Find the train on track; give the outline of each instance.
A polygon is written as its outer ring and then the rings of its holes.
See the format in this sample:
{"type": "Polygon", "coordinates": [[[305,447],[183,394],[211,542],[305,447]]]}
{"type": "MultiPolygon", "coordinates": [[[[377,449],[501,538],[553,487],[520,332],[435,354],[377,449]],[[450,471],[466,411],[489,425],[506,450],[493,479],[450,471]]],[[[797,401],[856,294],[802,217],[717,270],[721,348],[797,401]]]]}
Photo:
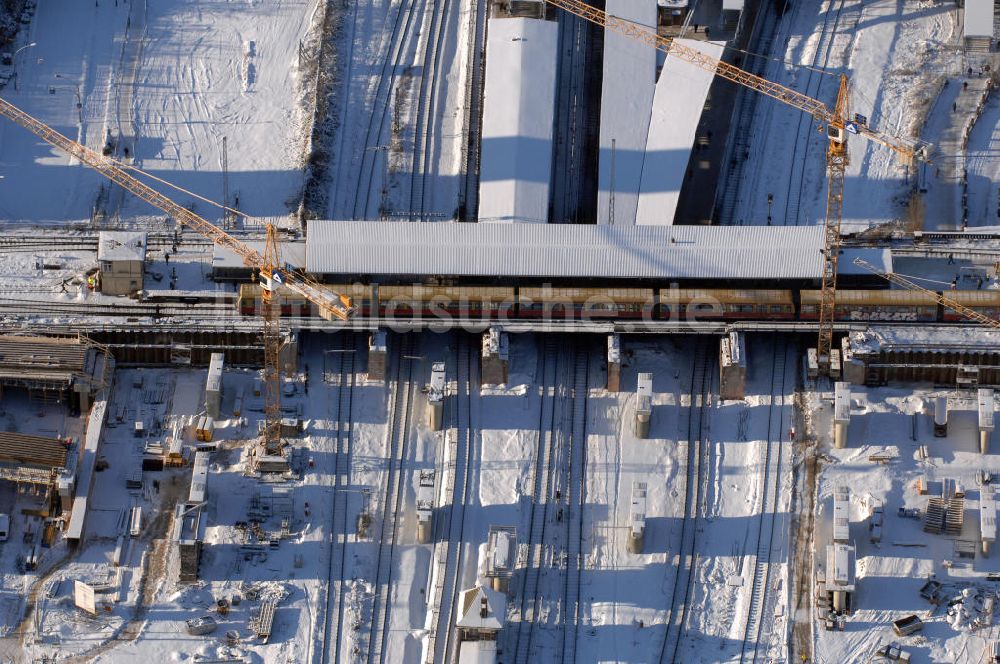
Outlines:
{"type": "MultiPolygon", "coordinates": [[[[820,290],[767,289],[621,288],[580,288],[497,286],[465,286],[330,284],[329,289],[352,298],[358,316],[369,318],[426,318],[488,320],[670,320],[729,321],[809,321],[819,319],[820,290]]],[[[836,319],[848,321],[894,322],[963,322],[962,316],[938,303],[929,293],[891,289],[850,290],[842,289],[837,292],[836,319]]],[[[943,295],[994,319],[1000,319],[1000,290],[947,290],[943,295]]],[[[281,316],[306,317],[319,315],[309,302],[294,294],[284,293],[281,299],[281,316]]],[[[250,316],[260,312],[260,286],[253,284],[242,284],[237,299],[238,312],[250,316]]]]}

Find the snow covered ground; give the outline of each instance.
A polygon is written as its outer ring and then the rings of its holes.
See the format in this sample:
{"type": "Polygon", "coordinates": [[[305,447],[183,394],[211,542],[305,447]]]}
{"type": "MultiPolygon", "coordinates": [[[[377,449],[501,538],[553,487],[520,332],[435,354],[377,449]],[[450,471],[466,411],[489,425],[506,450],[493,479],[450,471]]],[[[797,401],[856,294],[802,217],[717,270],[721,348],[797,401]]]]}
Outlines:
{"type": "Polygon", "coordinates": [[[1000,222],[1000,192],[997,187],[1000,176],[1000,100],[1000,95],[992,94],[970,135],[967,153],[969,225],[994,225],[1000,222]]]}
{"type": "MultiPolygon", "coordinates": [[[[110,141],[114,155],[208,198],[223,200],[222,139],[227,138],[230,199],[257,216],[280,216],[297,207],[301,189],[306,111],[303,88],[310,83],[298,80],[302,43],[319,3],[314,0],[286,0],[263,3],[166,2],[64,3],[42,0],[23,40],[38,44],[23,51],[17,63],[17,91],[10,84],[2,91],[5,98],[60,132],[100,152],[110,141]]],[[[7,120],[0,124],[0,165],[4,190],[19,194],[0,196],[0,214],[11,220],[50,221],[90,219],[95,206],[111,215],[149,214],[151,208],[122,195],[121,189],[109,188],[101,177],[49,148],[7,120]]],[[[192,197],[170,190],[169,195],[185,206],[195,203],[192,197]]],[[[198,211],[215,220],[219,211],[197,204],[198,211]]]]}
{"type": "MultiPolygon", "coordinates": [[[[303,51],[303,41],[323,3],[312,0],[282,0],[275,2],[246,1],[232,3],[202,2],[149,2],[145,11],[140,62],[137,68],[133,106],[123,109],[123,123],[133,122],[138,133],[129,137],[136,165],[174,183],[218,202],[223,198],[223,137],[228,153],[230,203],[258,216],[279,216],[297,209],[303,180],[304,136],[310,121],[303,106],[305,90],[313,82],[300,80],[298,73],[311,55],[303,51]]],[[[217,219],[219,212],[198,205],[199,212],[217,219]]],[[[138,19],[140,1],[133,0],[133,25],[138,19]]],[[[180,204],[189,204],[182,194],[170,193],[180,204]]]]}
{"type": "MultiPolygon", "coordinates": [[[[830,0],[826,2],[795,2],[782,20],[776,43],[786,43],[765,71],[765,77],[825,102],[831,109],[836,98],[839,72],[850,76],[851,112],[866,116],[871,127],[906,140],[918,136],[943,74],[956,67],[953,57],[956,13],[954,5],[918,0],[859,2],[851,0],[830,0]],[[813,67],[827,70],[827,74],[818,73],[813,67]]],[[[822,224],[825,218],[826,193],[825,138],[816,131],[816,122],[796,109],[769,100],[760,107],[752,128],[753,142],[740,191],[737,218],[742,224],[767,224],[769,194],[773,196],[773,219],[775,224],[822,224]]],[[[855,137],[849,141],[850,164],[847,169],[844,202],[844,224],[865,227],[905,216],[907,196],[907,173],[900,158],[887,148],[855,137]]]]}
{"type": "Polygon", "coordinates": [[[344,81],[338,91],[337,132],[327,147],[333,163],[327,219],[377,219],[413,212],[431,219],[453,219],[459,205],[466,133],[468,62],[472,55],[470,33],[475,12],[486,11],[480,3],[448,2],[366,0],[350,4],[344,17],[338,55],[344,81]]]}
{"type": "Polygon", "coordinates": [[[851,487],[850,533],[857,550],[857,589],[854,614],[847,619],[846,631],[826,631],[815,621],[813,643],[816,662],[864,661],[881,645],[896,641],[912,654],[914,661],[981,662],[986,642],[1000,636],[997,626],[974,628],[969,622],[981,613],[982,597],[997,594],[996,583],[987,580],[984,575],[1000,571],[1000,560],[994,555],[985,558],[978,550],[973,560],[957,556],[957,540],[966,541],[979,548],[979,501],[983,489],[978,482],[980,470],[998,474],[995,440],[989,456],[979,454],[975,391],[939,390],[925,385],[871,388],[852,386],[852,416],[845,450],[830,446],[831,395],[810,396],[811,423],[819,439],[822,464],[817,496],[815,543],[817,552],[831,540],[832,493],[837,486],[851,487]],[[923,510],[929,497],[918,494],[917,483],[923,477],[929,482],[930,495],[940,495],[942,481],[955,480],[966,492],[963,529],[960,537],[923,533],[920,520],[896,515],[900,508],[923,510]],[[892,632],[890,621],[916,613],[926,624],[921,633],[901,639],[892,632]],[[933,435],[934,400],[939,396],[947,397],[950,411],[947,437],[938,438],[933,435]],[[881,544],[869,541],[868,521],[870,507],[879,501],[884,505],[885,519],[881,544]],[[935,607],[919,596],[918,589],[931,577],[944,584],[942,605],[935,607]],[[978,610],[969,599],[953,607],[945,604],[968,588],[981,595],[978,610]],[[872,462],[871,455],[885,455],[888,463],[872,462]]]}
{"type": "MultiPolygon", "coordinates": [[[[21,52],[16,62],[16,85],[8,84],[2,91],[3,97],[61,133],[94,149],[103,149],[113,113],[112,92],[126,24],[129,20],[130,5],[48,2],[42,1],[19,44],[36,43],[21,52]]],[[[0,124],[0,183],[0,215],[7,219],[24,221],[89,219],[103,181],[102,177],[42,143],[24,129],[4,119],[0,124]]]]}

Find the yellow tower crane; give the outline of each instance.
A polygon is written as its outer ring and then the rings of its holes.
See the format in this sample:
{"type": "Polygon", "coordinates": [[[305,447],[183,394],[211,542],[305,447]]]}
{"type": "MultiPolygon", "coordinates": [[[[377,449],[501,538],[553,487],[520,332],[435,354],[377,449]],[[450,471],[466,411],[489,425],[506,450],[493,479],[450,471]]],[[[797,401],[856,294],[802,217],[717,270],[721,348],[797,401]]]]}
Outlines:
{"type": "Polygon", "coordinates": [[[599,26],[645,44],[660,51],[807,113],[825,126],[829,143],[826,154],[828,173],[828,190],[823,252],[824,260],[817,354],[821,369],[828,370],[832,343],[837,272],[839,254],[845,172],[848,164],[847,133],[854,133],[891,149],[910,162],[915,158],[926,159],[926,146],[918,147],[901,139],[873,130],[863,124],[851,120],[849,113],[848,77],[841,74],[836,104],[832,110],[823,102],[784,86],[748,72],[668,37],[659,35],[655,30],[609,14],[580,0],[545,0],[548,4],[562,9],[599,26]]]}
{"type": "Polygon", "coordinates": [[[261,442],[265,455],[279,454],[282,447],[280,432],[280,379],[279,355],[281,343],[277,301],[279,288],[283,286],[316,305],[321,315],[328,319],[337,318],[346,321],[354,312],[350,299],[334,292],[283,265],[281,261],[276,229],[267,223],[265,249],[263,254],[133,177],[118,163],[66,137],[4,100],[0,98],[0,114],[30,131],[41,139],[87,165],[141,199],[162,211],[179,223],[192,229],[218,246],[226,248],[241,257],[245,265],[258,271],[262,288],[262,306],[264,361],[265,421],[261,442]]]}
{"type": "Polygon", "coordinates": [[[1000,329],[1000,321],[996,320],[943,295],[919,285],[913,281],[896,273],[886,272],[860,258],[854,258],[853,263],[903,288],[923,293],[934,299],[937,303],[950,309],[961,315],[982,325],[996,329],[1000,329]]]}

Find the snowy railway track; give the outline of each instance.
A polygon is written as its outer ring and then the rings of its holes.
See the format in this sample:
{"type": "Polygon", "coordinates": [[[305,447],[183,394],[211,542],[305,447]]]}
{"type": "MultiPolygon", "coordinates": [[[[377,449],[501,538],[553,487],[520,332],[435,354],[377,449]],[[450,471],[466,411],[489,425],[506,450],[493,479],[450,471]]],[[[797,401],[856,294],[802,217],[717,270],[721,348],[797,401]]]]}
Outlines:
{"type": "Polygon", "coordinates": [[[349,525],[348,506],[349,494],[345,491],[350,486],[352,425],[353,417],[353,395],[356,382],[355,363],[356,338],[354,332],[345,332],[335,337],[342,340],[342,347],[336,349],[337,362],[336,415],[336,444],[335,471],[333,479],[333,516],[330,535],[329,564],[327,571],[326,599],[321,651],[319,662],[326,664],[344,661],[341,655],[347,542],[349,525]]]}
{"type": "MultiPolygon", "coordinates": [[[[727,149],[726,160],[730,165],[724,172],[722,185],[718,193],[719,224],[724,225],[736,225],[736,211],[746,192],[741,191],[748,158],[756,137],[753,128],[758,106],[762,96],[758,92],[741,86],[736,93],[734,107],[736,120],[729,131],[731,138],[727,149]]],[[[756,24],[753,28],[752,44],[747,47],[748,51],[760,54],[771,54],[781,15],[776,15],[778,8],[775,3],[761,3],[756,24]]],[[[746,71],[767,78],[766,66],[769,60],[764,57],[746,58],[746,71]]],[[[767,105],[766,112],[771,113],[771,105],[767,105]]]]}
{"type": "MultiPolygon", "coordinates": [[[[800,222],[801,201],[804,190],[806,169],[813,140],[811,136],[813,125],[813,117],[801,113],[796,124],[796,130],[790,164],[804,164],[798,170],[797,176],[789,177],[785,201],[784,225],[789,225],[790,220],[797,226],[800,222]],[[804,143],[801,139],[804,127],[808,129],[804,143]],[[802,147],[801,158],[798,153],[800,146],[802,147]],[[797,180],[798,186],[794,187],[797,180]]],[[[817,98],[821,91],[823,82],[827,80],[826,74],[820,73],[817,68],[824,70],[828,67],[845,0],[829,0],[829,8],[824,17],[822,29],[813,59],[812,67],[807,69],[804,93],[817,98]],[[820,63],[821,52],[823,59],[820,63]],[[814,78],[817,82],[814,87],[814,78]]],[[[796,3],[796,11],[801,11],[804,3],[796,3]]]]}
{"type": "Polygon", "coordinates": [[[569,12],[560,12],[558,19],[560,32],[559,41],[561,52],[558,65],[556,106],[559,110],[557,114],[555,140],[556,150],[554,176],[550,205],[554,222],[561,223],[576,222],[579,210],[583,204],[581,197],[581,186],[584,163],[583,147],[586,119],[586,67],[589,58],[590,38],[590,24],[569,12]]]}
{"type": "Polygon", "coordinates": [[[236,318],[236,313],[231,303],[219,304],[208,303],[190,304],[131,303],[127,304],[95,304],[86,302],[29,300],[18,298],[0,298],[0,316],[28,317],[42,315],[70,315],[75,317],[154,318],[188,318],[203,319],[236,318]]]}
{"type": "Polygon", "coordinates": [[[566,563],[565,586],[563,601],[563,663],[572,664],[576,661],[576,650],[580,616],[580,595],[583,560],[583,519],[586,500],[587,416],[587,400],[589,392],[589,372],[592,347],[584,342],[580,342],[575,353],[572,429],[569,440],[568,496],[568,509],[564,519],[566,526],[566,563]]]}
{"type": "Polygon", "coordinates": [[[543,617],[543,605],[547,600],[560,603],[562,662],[575,662],[580,610],[580,593],[582,570],[583,510],[586,494],[586,416],[591,348],[586,343],[562,344],[556,335],[547,335],[541,359],[542,399],[539,417],[539,438],[532,480],[532,507],[529,519],[527,555],[521,580],[519,621],[511,624],[514,630],[514,662],[521,663],[534,662],[538,652],[538,628],[548,619],[543,617]],[[540,587],[543,566],[562,572],[557,579],[549,578],[545,588],[540,587]]]}
{"type": "Polygon", "coordinates": [[[449,490],[450,504],[439,512],[443,518],[439,531],[445,536],[437,539],[434,554],[438,570],[430,605],[434,620],[434,627],[429,636],[425,662],[429,664],[454,661],[458,646],[454,617],[454,611],[461,588],[461,575],[465,551],[465,507],[472,499],[472,470],[479,439],[478,427],[473,420],[473,401],[478,398],[480,388],[477,357],[471,350],[467,334],[457,333],[456,378],[457,388],[452,413],[455,436],[448,441],[449,458],[445,468],[449,490]]]}
{"type": "Polygon", "coordinates": [[[758,512],[759,523],[754,556],[752,581],[740,657],[740,662],[757,662],[763,618],[770,588],[771,558],[774,540],[784,440],[784,428],[782,424],[782,413],[784,406],[787,346],[776,339],[773,348],[774,357],[772,371],[767,440],[762,447],[761,471],[762,477],[761,503],[758,512]]]}
{"type": "MultiPolygon", "coordinates": [[[[427,0],[399,0],[400,5],[394,19],[388,47],[377,81],[377,85],[366,130],[360,167],[354,173],[357,178],[352,206],[354,219],[370,219],[370,204],[375,187],[378,153],[388,151],[389,146],[381,144],[384,138],[387,119],[390,115],[393,104],[393,95],[400,72],[405,66],[404,62],[413,28],[415,16],[422,14],[418,7],[425,7],[427,0]]],[[[342,186],[338,181],[337,186],[342,186]]]]}
{"type": "MultiPolygon", "coordinates": [[[[48,235],[8,235],[0,238],[0,253],[38,252],[50,252],[97,251],[99,238],[97,233],[65,235],[56,234],[48,235]]],[[[148,233],[147,238],[147,249],[160,249],[177,244],[186,249],[197,247],[204,249],[211,247],[212,243],[207,239],[185,235],[175,240],[171,233],[148,233]]]]}
{"type": "Polygon", "coordinates": [[[519,620],[511,625],[514,632],[514,663],[525,664],[531,661],[532,645],[535,623],[539,620],[540,599],[538,595],[539,578],[545,552],[546,534],[554,482],[554,466],[553,462],[557,423],[556,415],[559,387],[558,372],[560,350],[554,335],[546,335],[541,360],[542,367],[540,384],[542,389],[538,433],[538,442],[532,480],[532,497],[527,540],[527,560],[518,566],[524,569],[521,578],[519,620]]]}
{"type": "Polygon", "coordinates": [[[470,18],[469,41],[470,50],[468,83],[465,92],[465,132],[467,137],[463,144],[462,155],[463,166],[461,177],[462,182],[459,193],[459,220],[476,221],[478,214],[478,196],[481,137],[483,84],[485,69],[485,46],[487,30],[487,21],[490,4],[489,0],[474,0],[470,5],[470,18]]]}
{"type": "Polygon", "coordinates": [[[695,581],[695,566],[697,558],[697,539],[702,498],[703,474],[707,465],[704,457],[708,448],[703,439],[704,427],[711,387],[710,369],[712,363],[707,341],[698,339],[689,391],[690,403],[688,414],[686,448],[687,452],[684,510],[680,546],[669,608],[666,620],[666,630],[659,658],[659,662],[679,662],[678,653],[685,629],[689,601],[695,581]]]}
{"type": "Polygon", "coordinates": [[[430,33],[426,40],[420,79],[416,124],[414,139],[411,183],[408,216],[409,220],[421,221],[425,219],[428,194],[427,176],[432,167],[434,122],[438,91],[440,80],[442,46],[446,32],[446,19],[456,5],[455,0],[435,0],[431,1],[430,33]]]}
{"type": "Polygon", "coordinates": [[[374,579],[374,592],[368,642],[366,650],[368,664],[385,663],[390,633],[390,598],[392,589],[394,556],[400,533],[405,482],[404,466],[407,454],[412,412],[413,364],[411,335],[402,335],[399,339],[399,351],[396,355],[394,383],[388,412],[391,416],[387,428],[387,471],[378,538],[375,543],[378,549],[374,579]]]}

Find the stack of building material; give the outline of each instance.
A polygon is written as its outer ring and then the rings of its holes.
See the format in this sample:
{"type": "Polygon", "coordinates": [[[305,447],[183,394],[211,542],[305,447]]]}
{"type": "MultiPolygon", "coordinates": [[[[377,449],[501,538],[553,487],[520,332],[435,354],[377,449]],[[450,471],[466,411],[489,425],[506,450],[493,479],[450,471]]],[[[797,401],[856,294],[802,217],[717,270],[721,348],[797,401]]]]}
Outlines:
{"type": "Polygon", "coordinates": [[[964,525],[964,496],[953,496],[947,499],[937,496],[929,498],[927,507],[925,512],[923,530],[932,534],[944,534],[954,536],[961,535],[964,525]]]}
{"type": "Polygon", "coordinates": [[[275,612],[279,600],[271,598],[263,600],[259,610],[250,620],[250,628],[262,641],[266,643],[271,634],[275,612]]]}
{"type": "Polygon", "coordinates": [[[939,534],[944,530],[945,520],[946,504],[943,498],[937,496],[933,496],[929,498],[927,507],[924,516],[923,530],[928,533],[935,534],[939,534]]]}
{"type": "Polygon", "coordinates": [[[953,496],[948,502],[945,519],[945,526],[944,528],[945,534],[953,536],[961,536],[964,525],[964,496],[953,496]]]}

